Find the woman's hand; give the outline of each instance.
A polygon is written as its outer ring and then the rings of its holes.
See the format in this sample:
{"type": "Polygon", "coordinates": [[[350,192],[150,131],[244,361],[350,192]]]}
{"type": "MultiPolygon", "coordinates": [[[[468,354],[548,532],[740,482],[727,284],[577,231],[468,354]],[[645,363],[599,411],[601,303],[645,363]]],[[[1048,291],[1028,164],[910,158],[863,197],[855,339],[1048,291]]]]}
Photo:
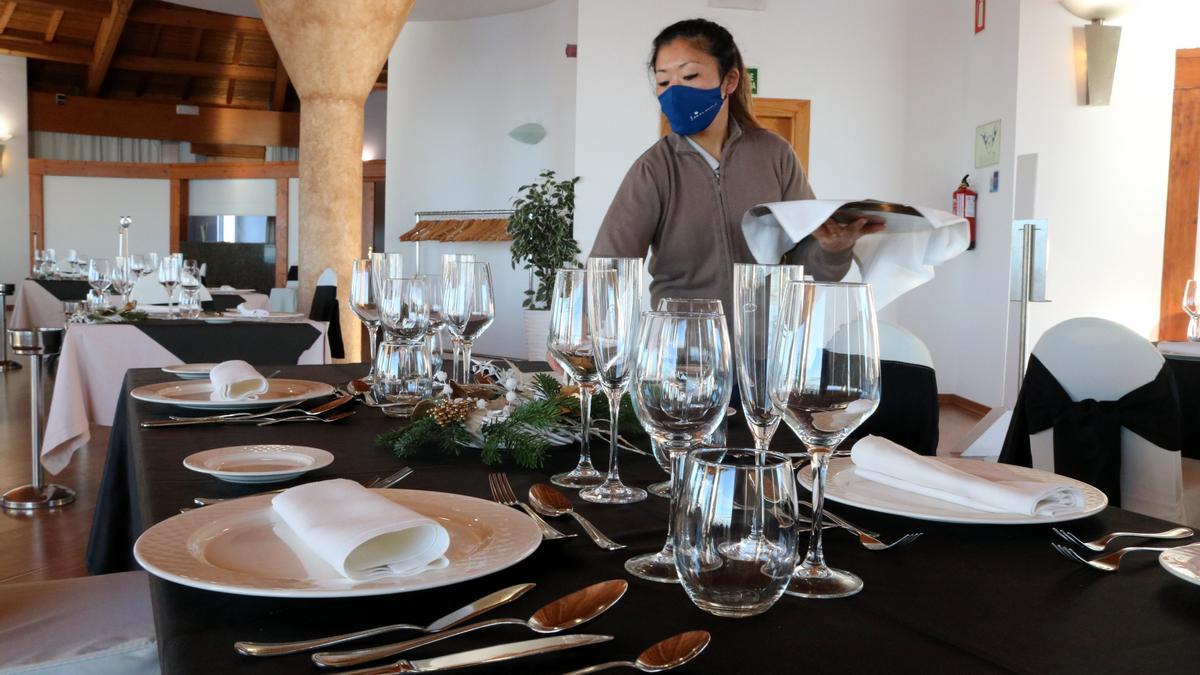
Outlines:
{"type": "Polygon", "coordinates": [[[837,219],[839,214],[834,214],[811,234],[817,240],[823,250],[831,253],[844,251],[852,248],[859,238],[864,235],[879,232],[885,229],[886,220],[879,216],[855,216],[852,220],[848,219],[842,222],[837,219]]]}

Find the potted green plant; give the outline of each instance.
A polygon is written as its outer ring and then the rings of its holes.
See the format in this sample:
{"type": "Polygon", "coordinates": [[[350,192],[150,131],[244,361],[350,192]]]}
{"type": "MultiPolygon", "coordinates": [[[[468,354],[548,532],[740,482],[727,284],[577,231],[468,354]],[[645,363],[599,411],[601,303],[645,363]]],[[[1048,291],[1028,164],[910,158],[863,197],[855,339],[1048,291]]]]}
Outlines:
{"type": "Polygon", "coordinates": [[[508,221],[507,230],[512,239],[511,252],[513,270],[520,265],[529,271],[529,287],[526,291],[524,321],[528,359],[543,359],[546,352],[546,340],[549,324],[549,305],[555,281],[555,270],[576,263],[581,250],[573,235],[573,221],[575,201],[575,185],[580,178],[558,180],[554,171],[546,170],[539,174],[539,181],[520,186],[518,195],[513,201],[513,212],[508,221]]]}

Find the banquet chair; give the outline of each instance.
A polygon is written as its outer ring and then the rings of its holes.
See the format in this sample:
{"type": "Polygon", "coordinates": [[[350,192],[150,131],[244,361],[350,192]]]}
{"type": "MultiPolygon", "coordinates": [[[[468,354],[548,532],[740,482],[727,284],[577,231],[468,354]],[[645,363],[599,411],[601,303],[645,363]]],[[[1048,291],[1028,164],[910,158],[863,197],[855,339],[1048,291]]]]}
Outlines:
{"type": "Polygon", "coordinates": [[[939,434],[939,411],[936,376],[931,355],[925,344],[916,336],[902,327],[885,322],[879,322],[879,337],[881,368],[881,397],[877,409],[851,436],[852,442],[868,434],[881,436],[923,455],[936,455],[939,434]]]}
{"type": "MultiPolygon", "coordinates": [[[[1075,404],[1101,409],[1107,404],[1095,402],[1116,402],[1139,389],[1168,391],[1170,402],[1154,401],[1149,407],[1162,418],[1154,425],[1155,432],[1178,439],[1180,416],[1172,378],[1162,384],[1164,359],[1151,342],[1124,326],[1105,319],[1087,317],[1067,320],[1052,327],[1039,339],[1032,351],[1029,370],[1033,371],[1039,361],[1075,404]]],[[[1183,522],[1186,517],[1183,496],[1181,453],[1177,447],[1163,447],[1132,431],[1123,422],[1119,428],[1119,495],[1121,508],[1175,522],[1183,522]]],[[[1031,386],[1044,387],[1027,372],[1000,460],[1007,463],[1019,463],[1020,434],[1028,434],[1024,400],[1038,393],[1028,391],[1031,386]]],[[[1028,435],[1029,460],[1034,468],[1054,472],[1056,466],[1054,437],[1055,429],[1051,427],[1028,435]]],[[[1060,458],[1064,461],[1082,451],[1080,443],[1073,443],[1071,448],[1061,449],[1060,458]]],[[[1103,431],[1099,426],[1082,430],[1098,437],[1103,431]]],[[[1063,412],[1056,418],[1055,425],[1070,415],[1063,412]]],[[[1087,469],[1094,469],[1100,463],[1092,460],[1087,469]]],[[[1089,480],[1089,476],[1075,475],[1071,477],[1089,480]]]]}
{"type": "Polygon", "coordinates": [[[326,268],[317,279],[309,315],[310,320],[327,322],[330,353],[333,358],[345,358],[345,351],[340,326],[338,302],[337,297],[337,279],[336,272],[331,268],[326,268]]]}
{"type": "Polygon", "coordinates": [[[0,584],[0,672],[47,675],[148,675],[160,672],[148,579],[144,570],[96,576],[37,582],[0,584]]]}

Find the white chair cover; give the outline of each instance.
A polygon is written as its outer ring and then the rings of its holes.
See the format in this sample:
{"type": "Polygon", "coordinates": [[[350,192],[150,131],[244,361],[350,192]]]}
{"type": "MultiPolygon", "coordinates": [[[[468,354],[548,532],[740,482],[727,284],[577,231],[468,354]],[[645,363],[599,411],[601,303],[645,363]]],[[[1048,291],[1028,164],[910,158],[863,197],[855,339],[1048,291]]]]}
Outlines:
{"type": "Polygon", "coordinates": [[[913,364],[933,368],[933,360],[930,352],[925,344],[915,335],[906,329],[891,323],[880,321],[878,325],[879,333],[880,359],[913,364]]]}
{"type": "Polygon", "coordinates": [[[321,274],[316,282],[316,286],[337,286],[337,276],[335,271],[331,268],[326,268],[321,274]]]}
{"type": "MultiPolygon", "coordinates": [[[[1073,400],[1112,401],[1153,380],[1163,366],[1164,360],[1152,343],[1124,326],[1104,319],[1087,317],[1067,320],[1049,329],[1034,346],[1033,353],[1051,373],[1073,400]]],[[[1160,448],[1122,426],[1121,433],[1121,502],[1124,509],[1176,522],[1183,522],[1186,518],[1183,496],[1181,453],[1160,448]]],[[[1029,436],[1033,467],[1049,471],[1054,471],[1053,444],[1053,428],[1029,436]]]]}
{"type": "Polygon", "coordinates": [[[275,312],[296,312],[298,307],[298,294],[295,288],[274,288],[270,290],[269,307],[270,311],[275,312]]]}

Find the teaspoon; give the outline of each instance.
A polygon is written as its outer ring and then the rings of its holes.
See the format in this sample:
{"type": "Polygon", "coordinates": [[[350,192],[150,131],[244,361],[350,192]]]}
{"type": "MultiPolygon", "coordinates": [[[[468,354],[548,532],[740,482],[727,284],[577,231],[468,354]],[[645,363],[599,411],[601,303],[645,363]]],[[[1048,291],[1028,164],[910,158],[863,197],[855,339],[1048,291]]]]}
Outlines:
{"type": "Polygon", "coordinates": [[[522,625],[536,632],[548,634],[564,631],[582,624],[600,615],[619,601],[628,588],[628,583],[623,580],[610,580],[592,585],[562,597],[538,609],[528,620],[513,618],[491,619],[401,642],[376,647],[354,650],[327,652],[318,652],[312,655],[313,662],[322,667],[346,667],[388,657],[445,639],[484,628],[500,625],[522,625]]]}
{"type": "Polygon", "coordinates": [[[598,547],[611,551],[625,548],[625,545],[612,541],[601,532],[588,520],[576,512],[567,497],[559,491],[547,484],[539,483],[532,486],[529,491],[529,500],[534,509],[543,515],[552,517],[556,516],[569,515],[575,519],[598,547]]]}
{"type": "Polygon", "coordinates": [[[642,652],[635,661],[613,661],[570,672],[564,675],[585,675],[613,668],[622,667],[633,668],[643,672],[654,673],[672,669],[691,661],[705,649],[710,641],[710,633],[701,629],[674,635],[651,646],[642,652]]]}

